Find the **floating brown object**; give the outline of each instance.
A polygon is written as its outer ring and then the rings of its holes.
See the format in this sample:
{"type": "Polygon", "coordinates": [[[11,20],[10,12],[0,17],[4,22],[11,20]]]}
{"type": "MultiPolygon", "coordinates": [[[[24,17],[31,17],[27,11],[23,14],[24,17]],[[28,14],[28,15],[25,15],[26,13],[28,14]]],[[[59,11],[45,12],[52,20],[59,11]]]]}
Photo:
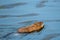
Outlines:
{"type": "Polygon", "coordinates": [[[42,29],[44,25],[43,26],[43,22],[37,22],[31,25],[26,27],[20,28],[18,30],[19,33],[29,33],[35,31],[41,30],[42,29]]]}

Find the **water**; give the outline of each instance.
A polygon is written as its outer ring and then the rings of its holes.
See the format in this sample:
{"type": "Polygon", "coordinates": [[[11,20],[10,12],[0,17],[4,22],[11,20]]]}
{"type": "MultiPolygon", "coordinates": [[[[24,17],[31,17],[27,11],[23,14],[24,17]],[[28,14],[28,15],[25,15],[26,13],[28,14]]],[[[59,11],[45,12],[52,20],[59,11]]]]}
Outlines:
{"type": "Polygon", "coordinates": [[[0,3],[0,40],[60,40],[60,6],[59,3],[60,5],[60,0],[8,0],[10,1],[6,0],[1,0],[0,3]],[[27,26],[34,23],[34,22],[38,22],[36,21],[40,21],[44,22],[44,27],[41,31],[37,32],[29,33],[22,33],[24,34],[20,33],[17,33],[18,28],[27,26]]]}

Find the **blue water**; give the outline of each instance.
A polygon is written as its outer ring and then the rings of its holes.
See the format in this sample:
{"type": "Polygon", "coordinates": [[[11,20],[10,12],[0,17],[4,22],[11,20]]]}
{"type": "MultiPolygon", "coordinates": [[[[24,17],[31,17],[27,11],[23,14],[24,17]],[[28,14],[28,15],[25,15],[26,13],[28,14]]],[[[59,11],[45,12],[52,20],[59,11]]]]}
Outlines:
{"type": "Polygon", "coordinates": [[[59,3],[60,5],[60,0],[0,0],[0,40],[60,40],[60,6],[59,3]],[[17,33],[18,28],[27,26],[37,21],[37,22],[41,21],[44,22],[44,27],[40,32],[36,32],[30,33],[29,34],[25,33],[21,34],[22,33],[17,33]],[[8,34],[10,35],[6,36],[8,34]],[[37,15],[32,15],[35,14],[37,15]],[[10,32],[15,32],[13,33],[10,32]],[[8,33],[12,33],[10,34],[8,33]]]}

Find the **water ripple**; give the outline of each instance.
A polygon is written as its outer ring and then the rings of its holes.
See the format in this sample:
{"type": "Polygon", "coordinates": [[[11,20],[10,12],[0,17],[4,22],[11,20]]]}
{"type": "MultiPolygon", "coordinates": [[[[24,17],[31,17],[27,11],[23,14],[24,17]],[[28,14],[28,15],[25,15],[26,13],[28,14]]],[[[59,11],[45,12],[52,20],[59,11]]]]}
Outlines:
{"type": "Polygon", "coordinates": [[[20,3],[8,4],[4,5],[0,5],[0,9],[6,9],[13,8],[17,6],[24,5],[28,3],[21,3],[20,1],[20,3]]]}
{"type": "Polygon", "coordinates": [[[56,33],[54,34],[50,34],[46,36],[44,36],[46,37],[41,40],[51,40],[53,38],[60,36],[60,33],[56,33]]]}
{"type": "Polygon", "coordinates": [[[49,1],[47,0],[42,0],[39,4],[38,3],[36,7],[40,8],[41,7],[45,7],[45,3],[49,1]]]}
{"type": "Polygon", "coordinates": [[[37,16],[39,14],[35,13],[31,13],[31,14],[19,15],[0,15],[0,18],[4,18],[11,17],[22,17],[33,16],[37,16]]]}

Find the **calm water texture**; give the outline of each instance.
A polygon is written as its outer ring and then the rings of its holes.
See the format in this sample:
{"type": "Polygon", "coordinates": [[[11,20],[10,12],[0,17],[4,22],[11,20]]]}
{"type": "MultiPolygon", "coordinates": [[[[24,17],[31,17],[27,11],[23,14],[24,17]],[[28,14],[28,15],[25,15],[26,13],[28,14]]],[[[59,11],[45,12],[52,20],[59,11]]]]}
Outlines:
{"type": "Polygon", "coordinates": [[[0,40],[60,40],[60,6],[59,3],[60,5],[60,0],[0,0],[0,40]],[[44,27],[41,31],[37,32],[29,33],[17,33],[17,30],[18,28],[27,26],[35,22],[39,21],[37,22],[41,21],[44,22],[44,27]]]}

